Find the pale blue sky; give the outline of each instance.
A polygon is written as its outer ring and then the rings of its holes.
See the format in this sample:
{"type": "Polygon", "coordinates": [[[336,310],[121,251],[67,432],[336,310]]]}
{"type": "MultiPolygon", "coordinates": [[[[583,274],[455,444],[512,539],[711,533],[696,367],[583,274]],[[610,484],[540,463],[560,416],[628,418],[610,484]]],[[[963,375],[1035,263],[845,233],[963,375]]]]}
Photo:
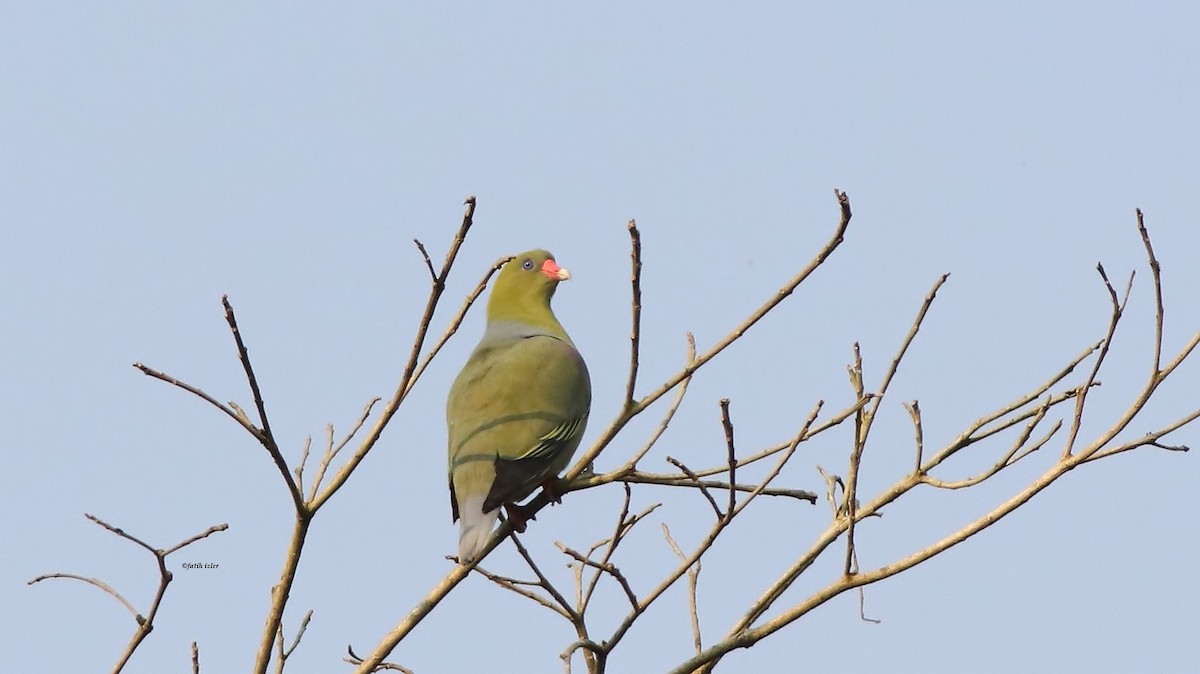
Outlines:
{"type": "MultiPolygon", "coordinates": [[[[441,259],[469,194],[478,196],[477,218],[436,326],[497,256],[547,246],[576,277],[556,295],[556,310],[592,367],[595,398],[589,441],[615,412],[623,391],[628,325],[626,219],[638,219],[646,248],[643,392],[681,364],[686,330],[707,347],[809,260],[837,223],[833,188],[848,190],[856,214],[846,241],[827,267],[695,381],[688,403],[645,467],[666,469],[666,453],[699,467],[723,460],[716,399],[730,396],[740,445],[748,452],[792,434],[818,397],[839,408],[850,400],[843,367],[858,339],[874,386],[933,280],[952,273],[894,388],[864,463],[863,489],[871,495],[900,476],[911,460],[911,433],[900,401],[921,399],[929,443],[945,442],[970,421],[1043,379],[1103,333],[1109,303],[1093,268],[1098,260],[1121,282],[1144,262],[1133,210],[1143,208],[1165,270],[1169,351],[1200,327],[1197,216],[1200,211],[1200,11],[1191,3],[899,3],[767,4],[751,9],[713,3],[473,3],[417,9],[402,3],[8,3],[0,21],[0,299],[7,308],[0,373],[5,488],[0,491],[0,670],[19,672],[107,672],[135,626],[112,598],[70,580],[25,587],[36,574],[65,570],[105,578],[145,611],[157,581],[151,556],[83,519],[89,511],[162,547],[223,521],[231,528],[172,559],[176,575],[154,629],[127,672],[187,671],[190,641],[199,640],[204,673],[247,670],[282,557],[291,506],[266,452],[215,410],[130,368],[140,360],[244,405],[251,403],[220,310],[222,292],[236,307],[282,445],[294,461],[306,435],[347,427],[369,397],[392,393],[428,284],[413,237],[441,259]],[[182,561],[218,562],[217,570],[182,571],[182,561]]],[[[852,596],[840,598],[751,650],[730,655],[721,671],[1185,672],[1197,665],[1198,457],[1144,450],[1077,470],[997,527],[919,568],[867,590],[868,612],[883,624],[860,623],[852,596]]],[[[318,516],[285,620],[290,634],[310,607],[315,616],[288,672],[339,672],[346,643],[367,652],[447,570],[455,541],[444,480],[443,395],[482,327],[477,313],[445,350],[349,485],[318,516]]],[[[419,673],[554,671],[573,633],[550,612],[472,577],[392,657],[419,673]]],[[[827,523],[827,508],[765,502],[732,531],[701,574],[701,622],[710,644],[827,523]]],[[[862,565],[877,567],[936,540],[1008,497],[1046,466],[1053,452],[969,493],[917,492],[858,533],[862,565]]],[[[665,504],[619,559],[637,589],[648,590],[671,560],[657,530],[666,521],[684,544],[695,543],[710,513],[698,494],[636,488],[634,505],[665,504]]],[[[1133,395],[1149,368],[1152,298],[1144,269],[1085,433],[1099,433],[1133,395]]],[[[620,496],[618,487],[573,495],[533,523],[525,541],[568,583],[554,539],[582,548],[610,530],[620,496]]],[[[690,641],[681,590],[664,597],[613,658],[613,672],[662,672],[688,656],[690,641]]],[[[849,430],[805,447],[782,478],[791,486],[820,489],[815,464],[843,473],[849,430]]],[[[1196,365],[1181,370],[1130,438],[1198,406],[1196,365]]],[[[599,460],[612,468],[644,440],[648,418],[599,460]]],[[[486,561],[491,569],[519,574],[516,555],[507,544],[486,561]]],[[[835,562],[816,566],[798,585],[810,590],[835,578],[835,562]]],[[[956,470],[990,463],[995,445],[975,448],[956,470]]],[[[597,634],[624,604],[619,596],[598,617],[597,634]]],[[[1174,441],[1200,444],[1190,428],[1174,441]]]]}

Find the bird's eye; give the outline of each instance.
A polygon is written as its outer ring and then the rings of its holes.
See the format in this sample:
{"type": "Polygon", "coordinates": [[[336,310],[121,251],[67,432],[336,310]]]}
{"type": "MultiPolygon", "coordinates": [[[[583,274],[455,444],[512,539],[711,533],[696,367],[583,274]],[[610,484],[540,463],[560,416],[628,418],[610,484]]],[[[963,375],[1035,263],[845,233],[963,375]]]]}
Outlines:
{"type": "Polygon", "coordinates": [[[530,259],[525,259],[522,264],[522,268],[525,270],[532,270],[534,267],[534,262],[530,259]]]}

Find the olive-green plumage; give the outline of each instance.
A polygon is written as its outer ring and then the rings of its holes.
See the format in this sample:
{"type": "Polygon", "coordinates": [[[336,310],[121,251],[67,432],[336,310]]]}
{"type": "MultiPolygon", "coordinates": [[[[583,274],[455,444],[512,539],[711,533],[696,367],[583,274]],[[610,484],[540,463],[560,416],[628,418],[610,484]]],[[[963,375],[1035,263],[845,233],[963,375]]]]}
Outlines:
{"type": "Polygon", "coordinates": [[[453,519],[460,521],[459,562],[465,564],[477,557],[489,539],[499,508],[523,500],[541,485],[555,478],[569,463],[586,427],[591,398],[590,380],[585,363],[549,306],[558,283],[571,277],[546,250],[533,250],[516,256],[501,269],[488,300],[486,332],[452,386],[447,401],[450,493],[453,519]]]}

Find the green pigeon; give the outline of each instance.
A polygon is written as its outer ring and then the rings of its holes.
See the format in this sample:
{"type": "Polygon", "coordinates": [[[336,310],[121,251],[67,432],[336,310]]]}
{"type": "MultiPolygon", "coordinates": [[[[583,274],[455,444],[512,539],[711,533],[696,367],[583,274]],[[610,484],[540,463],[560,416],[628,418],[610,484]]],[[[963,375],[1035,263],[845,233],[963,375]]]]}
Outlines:
{"type": "Polygon", "coordinates": [[[477,558],[487,544],[501,507],[505,507],[516,531],[524,531],[525,517],[515,505],[541,485],[551,489],[558,474],[567,466],[584,433],[590,409],[591,387],[586,364],[549,306],[559,282],[572,278],[546,250],[532,250],[516,256],[502,267],[489,297],[485,333],[450,389],[447,405],[449,476],[452,516],[460,525],[458,562],[465,565],[477,558]]]}

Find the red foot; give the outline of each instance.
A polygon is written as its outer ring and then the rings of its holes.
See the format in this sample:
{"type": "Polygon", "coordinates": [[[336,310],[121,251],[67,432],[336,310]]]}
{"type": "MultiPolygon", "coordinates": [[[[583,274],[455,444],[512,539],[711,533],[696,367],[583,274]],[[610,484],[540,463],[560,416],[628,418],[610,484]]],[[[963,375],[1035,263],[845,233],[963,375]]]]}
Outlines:
{"type": "Polygon", "coordinates": [[[525,533],[527,522],[536,518],[527,516],[522,506],[515,504],[505,504],[504,507],[507,519],[515,532],[520,533],[525,533]]]}
{"type": "Polygon", "coordinates": [[[560,504],[562,501],[561,494],[558,489],[558,480],[554,477],[550,477],[545,480],[541,486],[550,503],[555,504],[560,504]]]}

